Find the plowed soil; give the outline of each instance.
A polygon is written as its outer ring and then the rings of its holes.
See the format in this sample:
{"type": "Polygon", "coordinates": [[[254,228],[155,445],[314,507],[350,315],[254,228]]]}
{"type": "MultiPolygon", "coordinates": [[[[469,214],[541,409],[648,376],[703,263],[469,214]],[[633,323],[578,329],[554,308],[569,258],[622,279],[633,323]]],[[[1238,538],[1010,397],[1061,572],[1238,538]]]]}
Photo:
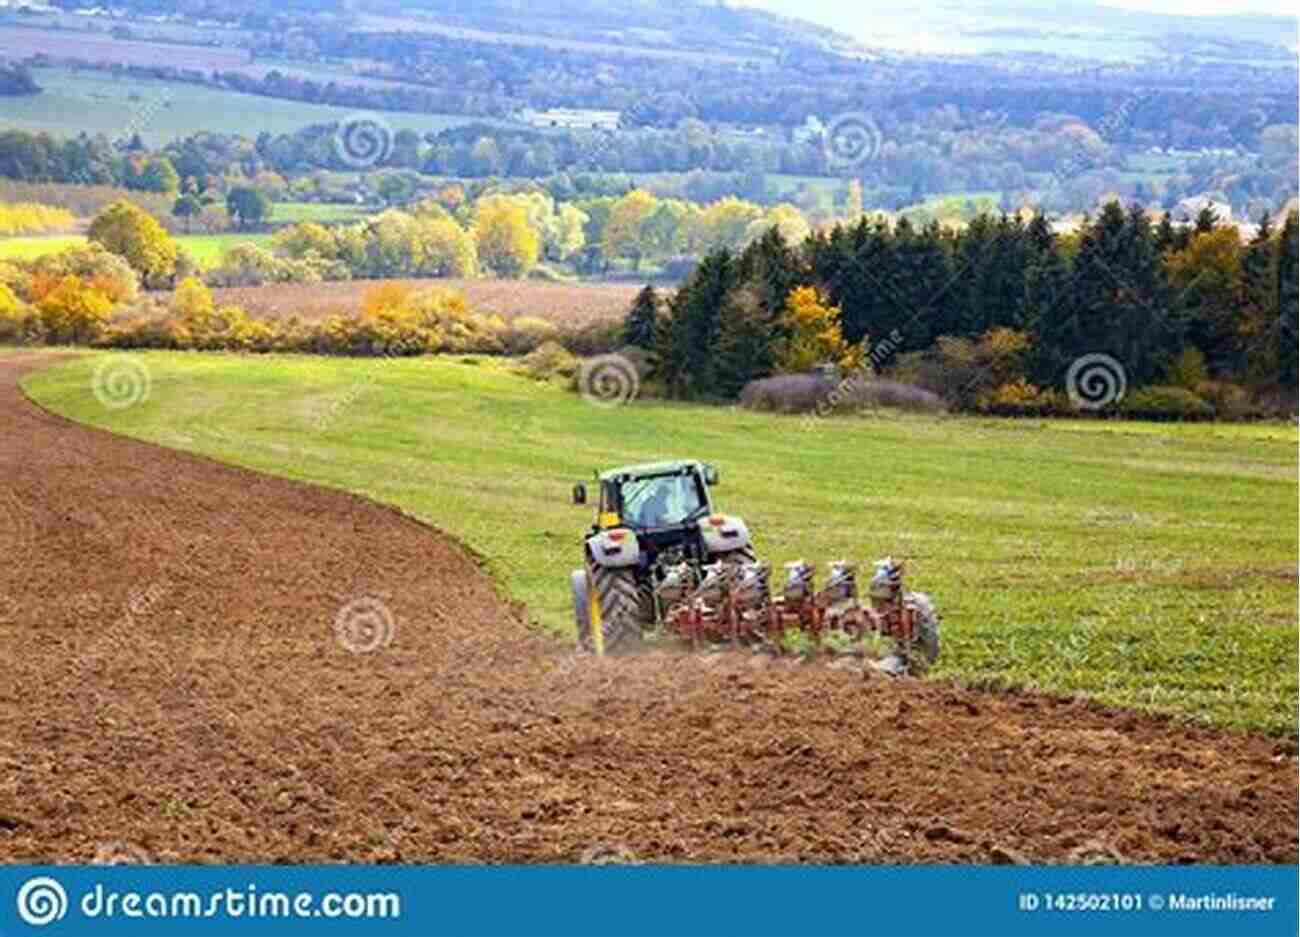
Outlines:
{"type": "Polygon", "coordinates": [[[33,358],[0,364],[0,861],[53,862],[150,858],[166,862],[563,862],[617,858],[645,861],[944,862],[1075,861],[1293,863],[1297,860],[1297,770],[1294,743],[1215,731],[1071,699],[964,691],[946,682],[896,681],[739,653],[704,655],[671,649],[613,662],[575,658],[566,648],[529,630],[466,551],[435,530],[360,498],[271,478],[67,423],[26,402],[15,381],[33,358]],[[370,654],[348,651],[335,632],[340,610],[365,599],[376,631],[348,630],[349,644],[380,644],[370,654]]]}

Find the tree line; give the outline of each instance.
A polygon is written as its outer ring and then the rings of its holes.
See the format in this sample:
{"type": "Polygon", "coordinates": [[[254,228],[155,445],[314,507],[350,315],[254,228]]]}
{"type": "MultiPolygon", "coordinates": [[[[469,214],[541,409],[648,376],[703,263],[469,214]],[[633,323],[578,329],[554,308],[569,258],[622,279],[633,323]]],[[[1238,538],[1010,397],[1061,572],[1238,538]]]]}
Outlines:
{"type": "Polygon", "coordinates": [[[1063,387],[1070,365],[1087,355],[1106,354],[1119,362],[1132,388],[1176,386],[1197,399],[1229,396],[1294,402],[1297,380],[1297,215],[1293,210],[1278,226],[1263,218],[1256,235],[1243,245],[1236,227],[1220,224],[1208,210],[1187,228],[1111,201],[1079,230],[1058,236],[1044,217],[980,216],[961,230],[868,219],[815,233],[795,247],[772,232],[739,252],[725,248],[706,255],[681,287],[647,316],[645,295],[639,312],[629,317],[629,336],[656,348],[667,393],[678,398],[736,398],[748,383],[780,373],[778,348],[791,338],[787,302],[797,288],[814,288],[835,311],[844,340],[861,347],[872,370],[928,385],[957,406],[971,407],[990,400],[1020,401],[1029,412],[1046,401],[1038,395],[1063,387]]]}

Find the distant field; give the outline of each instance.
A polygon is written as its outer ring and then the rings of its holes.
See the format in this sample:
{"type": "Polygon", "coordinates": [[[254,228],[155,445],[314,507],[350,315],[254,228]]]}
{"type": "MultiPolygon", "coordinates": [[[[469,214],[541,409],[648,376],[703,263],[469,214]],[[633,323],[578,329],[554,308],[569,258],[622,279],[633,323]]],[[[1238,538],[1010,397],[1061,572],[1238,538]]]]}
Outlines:
{"type": "Polygon", "coordinates": [[[523,315],[540,317],[572,326],[622,317],[641,288],[641,284],[563,283],[493,279],[417,279],[397,281],[362,280],[316,284],[284,285],[219,289],[213,291],[217,303],[238,305],[257,318],[278,319],[294,316],[307,321],[358,311],[366,292],[380,283],[403,282],[415,289],[433,287],[455,289],[465,294],[472,308],[508,319],[523,315]]]}
{"type": "Polygon", "coordinates": [[[741,64],[752,61],[764,61],[763,57],[670,48],[662,48],[619,42],[595,42],[515,32],[492,31],[454,26],[420,17],[408,16],[400,17],[364,14],[359,19],[359,30],[370,32],[423,32],[461,40],[541,47],[552,50],[572,52],[621,53],[651,58],[682,59],[730,64],[741,64]]]}
{"type": "MultiPolygon", "coordinates": [[[[224,251],[235,243],[250,242],[268,246],[272,236],[267,234],[251,234],[225,233],[218,234],[180,235],[174,239],[183,247],[203,266],[209,266],[217,262],[224,251]]],[[[0,239],[0,258],[30,259],[48,253],[53,253],[71,246],[83,244],[86,240],[83,236],[69,235],[46,237],[24,237],[0,239]]]]}
{"type": "Polygon", "coordinates": [[[53,30],[6,25],[0,27],[0,47],[16,57],[23,58],[35,54],[44,54],[56,57],[75,57],[86,61],[150,66],[155,65],[197,69],[205,71],[235,69],[250,62],[249,52],[242,49],[194,44],[123,40],[97,33],[73,29],[53,30]]]}
{"type": "MultiPolygon", "coordinates": [[[[293,132],[307,125],[340,120],[357,113],[355,109],[305,103],[234,92],[185,83],[117,76],[101,71],[56,68],[32,70],[44,92],[33,96],[6,99],[0,117],[0,128],[13,127],[66,135],[103,133],[113,138],[138,132],[147,145],[161,146],[180,136],[203,131],[247,134],[293,132]]],[[[435,132],[473,120],[464,116],[384,112],[381,117],[393,130],[408,129],[435,132]]],[[[0,28],[0,47],[6,41],[0,28]]]]}
{"type": "Polygon", "coordinates": [[[85,237],[78,235],[57,235],[53,236],[35,236],[0,238],[0,259],[12,259],[27,260],[49,253],[53,253],[68,247],[85,243],[85,237]]]}

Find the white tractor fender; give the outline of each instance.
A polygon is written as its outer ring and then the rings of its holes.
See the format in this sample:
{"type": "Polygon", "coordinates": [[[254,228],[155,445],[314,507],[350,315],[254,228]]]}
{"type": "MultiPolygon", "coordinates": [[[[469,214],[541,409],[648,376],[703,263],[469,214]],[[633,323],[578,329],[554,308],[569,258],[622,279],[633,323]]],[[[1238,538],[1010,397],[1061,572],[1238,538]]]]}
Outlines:
{"type": "Polygon", "coordinates": [[[713,515],[699,521],[699,527],[707,553],[711,555],[730,552],[744,548],[751,544],[750,536],[747,526],[743,520],[737,517],[724,515],[713,515]]]}
{"type": "Polygon", "coordinates": [[[636,533],[628,528],[618,528],[599,532],[588,538],[586,542],[589,553],[597,565],[606,568],[621,568],[635,565],[639,562],[641,553],[636,533]]]}

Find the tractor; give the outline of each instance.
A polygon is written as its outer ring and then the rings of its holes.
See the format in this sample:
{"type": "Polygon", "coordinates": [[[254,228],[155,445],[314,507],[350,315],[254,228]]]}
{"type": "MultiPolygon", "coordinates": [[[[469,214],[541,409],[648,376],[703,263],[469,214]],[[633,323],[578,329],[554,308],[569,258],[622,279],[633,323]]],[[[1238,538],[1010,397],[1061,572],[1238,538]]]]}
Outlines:
{"type": "MultiPolygon", "coordinates": [[[[634,649],[647,631],[660,628],[691,642],[780,645],[793,628],[817,643],[834,631],[855,640],[872,631],[893,641],[894,651],[876,667],[890,674],[921,673],[938,657],[938,617],[927,595],[903,591],[903,564],[887,559],[877,563],[868,587],[868,601],[859,600],[855,565],[844,561],[831,562],[827,586],[816,589],[814,568],[801,560],[785,564],[785,578],[777,595],[771,595],[771,567],[758,561],[744,520],[716,511],[710,490],[720,482],[717,467],[693,459],[626,466],[599,473],[596,521],[584,540],[582,567],[571,572],[570,583],[579,643],[597,655],[634,649]]],[[[587,485],[577,484],[572,491],[575,505],[588,504],[587,485]]]]}
{"type": "MultiPolygon", "coordinates": [[[[684,564],[696,572],[715,562],[737,565],[755,561],[755,553],[744,521],[715,512],[710,489],[720,481],[716,467],[687,460],[626,466],[599,473],[596,521],[584,542],[584,565],[570,576],[579,639],[584,646],[600,654],[640,643],[643,632],[660,621],[656,591],[670,571],[684,564]]],[[[573,489],[574,504],[587,505],[587,486],[580,484],[573,489]]]]}

